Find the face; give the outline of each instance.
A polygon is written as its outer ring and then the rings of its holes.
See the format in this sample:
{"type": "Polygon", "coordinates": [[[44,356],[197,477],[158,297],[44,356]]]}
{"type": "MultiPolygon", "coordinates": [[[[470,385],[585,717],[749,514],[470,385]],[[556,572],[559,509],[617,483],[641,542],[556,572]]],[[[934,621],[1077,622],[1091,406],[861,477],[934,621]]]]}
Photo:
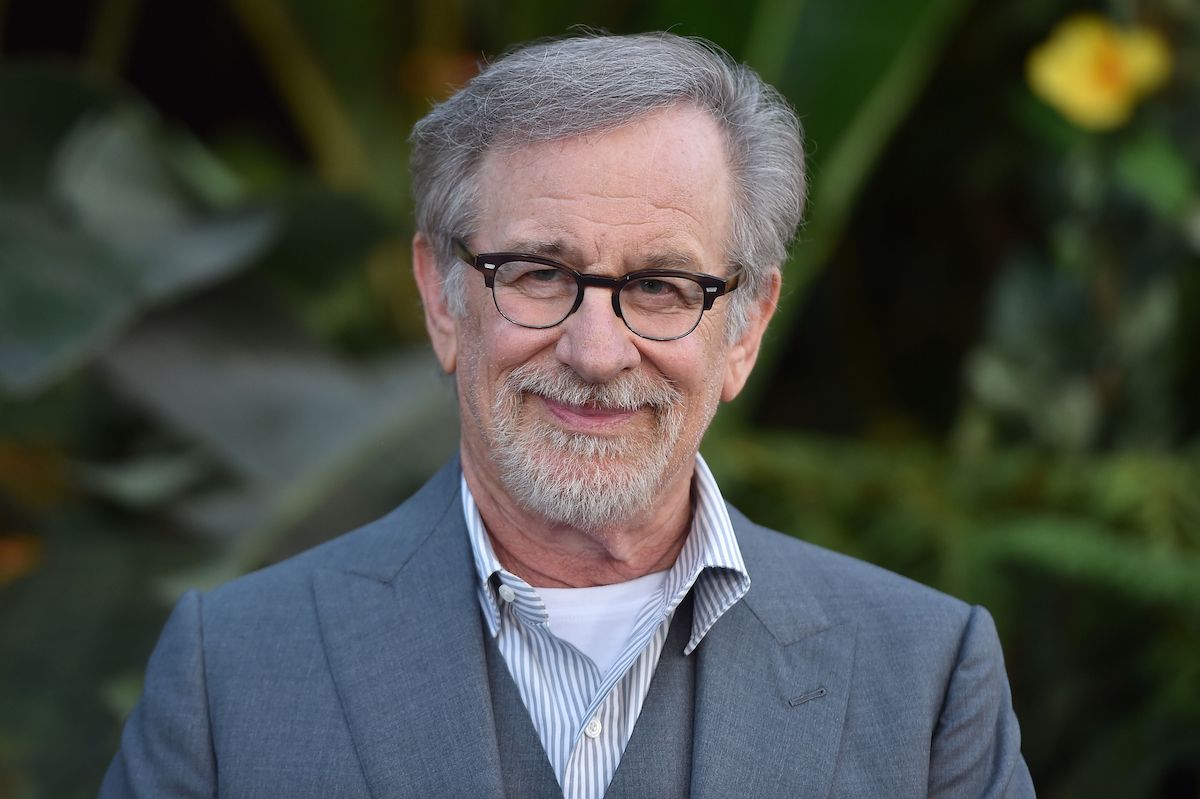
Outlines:
{"type": "MultiPolygon", "coordinates": [[[[725,336],[727,298],[720,298],[688,337],[663,343],[639,338],[613,313],[610,291],[587,288],[581,307],[556,328],[535,331],[512,324],[498,313],[480,275],[468,276],[466,314],[450,316],[436,289],[430,250],[419,238],[414,253],[430,331],[445,369],[456,372],[462,416],[462,455],[468,477],[542,520],[587,531],[644,521],[660,503],[687,502],[695,453],[721,399],[736,396],[750,370],[775,295],[764,301],[760,315],[737,342],[725,336]]],[[[518,251],[550,256],[581,271],[613,276],[644,268],[663,267],[727,276],[731,270],[724,257],[730,218],[730,184],[722,135],[707,114],[688,108],[674,108],[647,116],[618,130],[490,153],[483,163],[478,187],[481,200],[478,229],[469,243],[476,252],[518,251]]]]}

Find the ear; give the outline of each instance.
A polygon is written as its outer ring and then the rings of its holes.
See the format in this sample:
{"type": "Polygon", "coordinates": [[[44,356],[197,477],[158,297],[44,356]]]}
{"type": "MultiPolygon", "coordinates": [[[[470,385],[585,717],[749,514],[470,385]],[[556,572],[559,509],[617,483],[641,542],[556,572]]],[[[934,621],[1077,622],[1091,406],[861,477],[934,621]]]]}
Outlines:
{"type": "Polygon", "coordinates": [[[442,289],[443,277],[437,263],[437,258],[432,244],[423,233],[418,233],[413,237],[412,259],[414,276],[421,298],[424,311],[426,327],[434,349],[445,373],[455,373],[457,358],[457,332],[454,318],[446,305],[442,289]]]}
{"type": "Polygon", "coordinates": [[[725,371],[721,399],[726,402],[732,401],[741,392],[755,364],[763,336],[774,313],[779,299],[781,287],[780,271],[776,267],[771,273],[768,286],[761,299],[753,309],[745,331],[730,347],[726,355],[725,371]]]}

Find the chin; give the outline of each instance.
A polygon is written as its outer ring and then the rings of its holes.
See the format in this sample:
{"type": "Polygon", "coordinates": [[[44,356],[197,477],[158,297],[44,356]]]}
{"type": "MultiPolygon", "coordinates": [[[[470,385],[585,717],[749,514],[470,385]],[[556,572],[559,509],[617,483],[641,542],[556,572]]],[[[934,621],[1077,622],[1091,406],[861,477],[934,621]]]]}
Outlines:
{"type": "Polygon", "coordinates": [[[495,397],[485,436],[495,469],[507,493],[518,505],[552,523],[587,531],[617,527],[638,517],[659,500],[673,457],[680,444],[686,413],[681,395],[667,382],[643,374],[605,384],[586,384],[568,369],[546,370],[529,364],[512,371],[495,397]],[[537,398],[549,397],[558,403],[643,410],[609,431],[571,430],[537,398]]]}
{"type": "Polygon", "coordinates": [[[503,453],[497,465],[506,490],[524,508],[553,523],[583,530],[606,529],[626,523],[647,509],[660,494],[668,460],[670,442],[659,439],[647,450],[645,437],[604,437],[568,432],[546,425],[537,425],[523,435],[519,433],[497,451],[503,453]]]}

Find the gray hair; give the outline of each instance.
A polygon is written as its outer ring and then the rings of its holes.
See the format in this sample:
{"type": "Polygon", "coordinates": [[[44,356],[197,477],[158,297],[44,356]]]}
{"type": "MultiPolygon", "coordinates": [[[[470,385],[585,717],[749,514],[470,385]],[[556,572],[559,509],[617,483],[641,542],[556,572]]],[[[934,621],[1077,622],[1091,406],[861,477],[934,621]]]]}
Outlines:
{"type": "Polygon", "coordinates": [[[456,258],[447,233],[466,237],[474,233],[478,202],[477,176],[484,156],[491,148],[511,148],[617,128],[652,112],[680,104],[691,105],[710,114],[724,134],[734,192],[727,259],[743,268],[741,288],[729,295],[730,338],[744,330],[752,307],[764,294],[773,271],[781,265],[802,217],[806,188],[802,136],[798,117],[783,97],[751,70],[708,41],[665,33],[624,36],[590,35],[537,42],[503,55],[416,124],[411,137],[411,168],[417,227],[433,243],[444,278],[443,293],[452,312],[461,315],[465,308],[465,269],[455,269],[456,258]]]}

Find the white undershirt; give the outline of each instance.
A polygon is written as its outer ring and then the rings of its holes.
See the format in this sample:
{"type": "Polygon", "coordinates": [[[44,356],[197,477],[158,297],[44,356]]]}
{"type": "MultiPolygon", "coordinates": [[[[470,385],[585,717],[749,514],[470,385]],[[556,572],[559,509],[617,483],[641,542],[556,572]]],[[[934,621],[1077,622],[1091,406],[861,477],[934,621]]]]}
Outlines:
{"type": "Polygon", "coordinates": [[[605,675],[626,645],[641,610],[652,600],[662,601],[662,592],[668,572],[664,570],[625,582],[601,586],[578,588],[552,588],[540,587],[536,589],[545,604],[551,630],[558,637],[568,642],[593,661],[601,675],[605,675]]]}

